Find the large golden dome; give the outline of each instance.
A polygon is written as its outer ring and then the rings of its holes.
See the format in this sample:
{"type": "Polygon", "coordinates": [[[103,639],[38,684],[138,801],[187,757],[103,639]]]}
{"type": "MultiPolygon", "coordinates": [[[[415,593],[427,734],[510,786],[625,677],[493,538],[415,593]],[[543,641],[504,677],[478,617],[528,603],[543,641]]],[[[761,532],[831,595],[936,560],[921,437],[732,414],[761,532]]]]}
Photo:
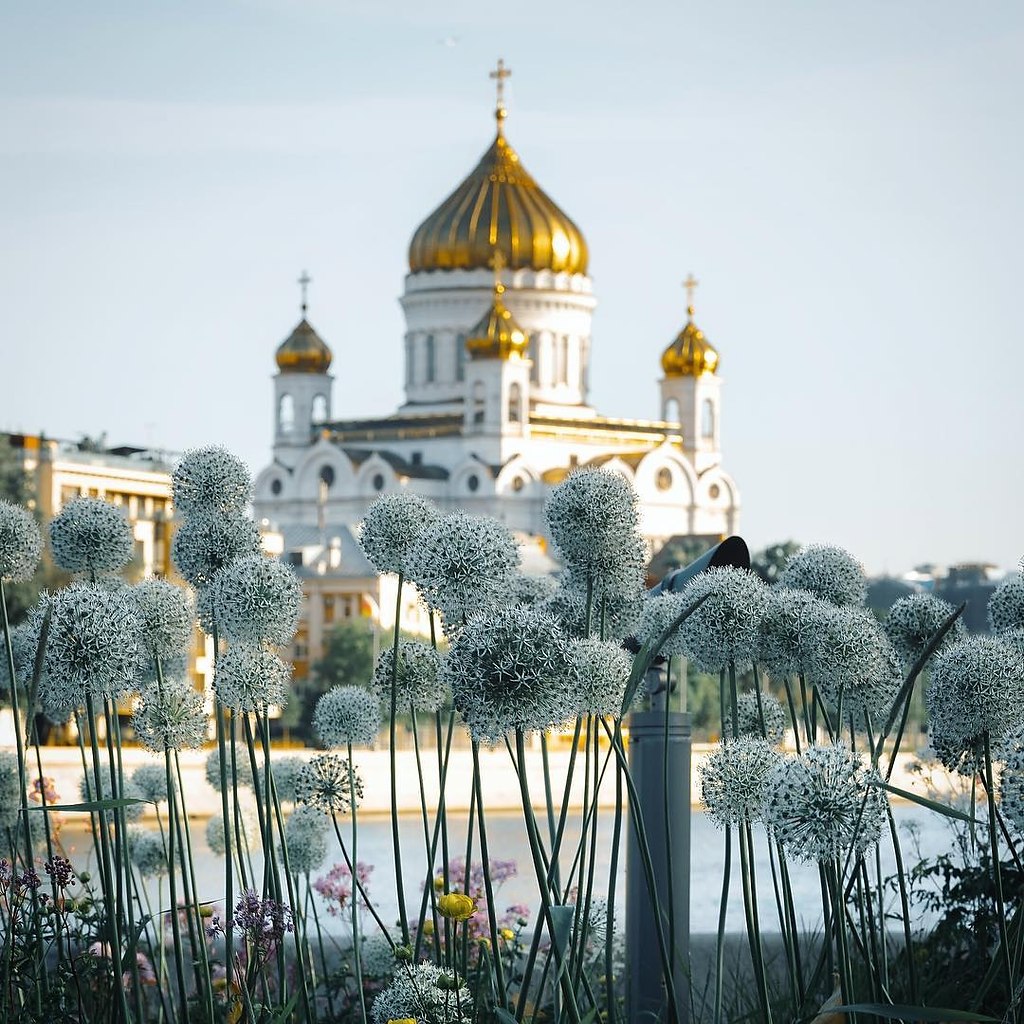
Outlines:
{"type": "Polygon", "coordinates": [[[323,374],[327,373],[332,361],[332,352],[304,316],[291,334],[278,348],[275,357],[280,370],[286,372],[323,374]]]}
{"type": "Polygon", "coordinates": [[[498,128],[495,140],[474,169],[455,190],[416,230],[409,247],[409,267],[412,272],[439,269],[485,269],[496,248],[505,254],[509,269],[524,268],[586,274],[589,253],[583,235],[573,221],[548,197],[522,165],[518,155],[505,138],[503,128],[506,111],[500,104],[497,113],[498,128]]]}
{"type": "Polygon", "coordinates": [[[688,319],[686,324],[673,342],[664,352],[661,359],[662,367],[666,377],[700,376],[705,373],[715,373],[719,363],[719,353],[706,339],[703,332],[693,323],[694,307],[690,304],[687,308],[688,319]]]}

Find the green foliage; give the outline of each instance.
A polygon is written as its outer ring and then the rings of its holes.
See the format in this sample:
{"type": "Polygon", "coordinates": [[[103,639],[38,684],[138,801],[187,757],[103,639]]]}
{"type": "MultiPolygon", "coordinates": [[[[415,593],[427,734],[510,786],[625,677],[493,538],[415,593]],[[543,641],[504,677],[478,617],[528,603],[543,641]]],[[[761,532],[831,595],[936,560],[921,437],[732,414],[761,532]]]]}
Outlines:
{"type": "Polygon", "coordinates": [[[800,544],[792,540],[788,540],[781,542],[777,542],[751,555],[751,569],[766,583],[770,585],[775,583],[791,558],[801,548],[800,544]]]}

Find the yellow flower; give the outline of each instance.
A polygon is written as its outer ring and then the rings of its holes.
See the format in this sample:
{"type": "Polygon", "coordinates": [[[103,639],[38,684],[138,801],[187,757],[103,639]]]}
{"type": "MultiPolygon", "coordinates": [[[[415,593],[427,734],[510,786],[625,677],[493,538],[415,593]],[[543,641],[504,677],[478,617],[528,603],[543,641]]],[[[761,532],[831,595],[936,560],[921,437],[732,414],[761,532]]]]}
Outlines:
{"type": "Polygon", "coordinates": [[[500,930],[501,937],[507,941],[510,941],[514,939],[515,935],[514,930],[507,928],[500,930]]]}
{"type": "Polygon", "coordinates": [[[475,901],[467,895],[456,892],[451,892],[440,897],[438,901],[438,910],[444,917],[458,921],[466,921],[476,913],[475,901]]]}
{"type": "Polygon", "coordinates": [[[390,1019],[386,1024],[417,1024],[415,1018],[407,1017],[406,1018],[390,1019]]]}
{"type": "Polygon", "coordinates": [[[433,934],[434,930],[433,922],[430,920],[425,920],[423,927],[423,933],[428,936],[433,934]]]}

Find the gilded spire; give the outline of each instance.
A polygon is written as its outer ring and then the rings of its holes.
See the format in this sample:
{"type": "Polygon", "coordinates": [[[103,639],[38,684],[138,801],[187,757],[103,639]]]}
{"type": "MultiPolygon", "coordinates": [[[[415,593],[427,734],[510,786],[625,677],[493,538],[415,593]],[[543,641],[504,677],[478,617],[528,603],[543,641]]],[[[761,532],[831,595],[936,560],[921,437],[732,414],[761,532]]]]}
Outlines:
{"type": "Polygon", "coordinates": [[[691,272],[683,282],[687,295],[687,322],[682,330],[664,352],[661,359],[662,367],[666,377],[700,376],[706,373],[715,374],[719,361],[719,353],[706,339],[703,332],[694,324],[694,291],[700,283],[691,272]]]}
{"type": "Polygon", "coordinates": [[[517,323],[503,301],[503,296],[506,290],[501,278],[501,272],[508,262],[501,250],[495,246],[488,262],[494,271],[494,288],[491,306],[471,331],[466,341],[466,349],[472,359],[521,359],[525,357],[528,346],[528,336],[517,323]]]}
{"type": "Polygon", "coordinates": [[[279,370],[288,373],[304,373],[327,374],[333,358],[331,351],[306,318],[308,306],[308,286],[313,281],[307,271],[303,270],[297,281],[300,287],[301,301],[301,319],[291,334],[278,348],[275,357],[279,370]]]}
{"type": "Polygon", "coordinates": [[[309,276],[308,271],[304,269],[296,282],[300,285],[301,293],[301,311],[303,319],[305,319],[308,306],[308,285],[312,282],[312,278],[309,276]]]}
{"type": "Polygon", "coordinates": [[[495,115],[497,123],[498,136],[503,135],[503,123],[507,116],[507,110],[504,104],[504,81],[511,76],[511,69],[505,67],[503,59],[499,57],[496,69],[488,73],[489,77],[496,81],[496,104],[495,115]]]}

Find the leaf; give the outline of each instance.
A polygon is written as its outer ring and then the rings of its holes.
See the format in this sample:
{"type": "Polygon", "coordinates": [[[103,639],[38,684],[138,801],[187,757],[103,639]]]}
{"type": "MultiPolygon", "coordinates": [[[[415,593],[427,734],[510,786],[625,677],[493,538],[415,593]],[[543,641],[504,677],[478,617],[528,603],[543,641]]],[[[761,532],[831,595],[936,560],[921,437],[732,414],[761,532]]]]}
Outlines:
{"type": "Polygon", "coordinates": [[[113,810],[133,805],[144,804],[150,802],[137,798],[108,798],[101,800],[71,804],[53,805],[32,805],[27,808],[29,810],[57,812],[91,812],[113,810]]]}
{"type": "Polygon", "coordinates": [[[499,1007],[495,1007],[493,1012],[497,1021],[499,1021],[503,1024],[519,1024],[516,1017],[506,1009],[499,1007]]]}
{"type": "Polygon", "coordinates": [[[576,910],[575,905],[551,905],[549,909],[554,933],[553,938],[560,957],[565,958],[571,935],[576,910]]]}
{"type": "Polygon", "coordinates": [[[999,1024],[997,1018],[955,1009],[946,1009],[918,1006],[873,1004],[860,1003],[839,1006],[829,1009],[834,1012],[859,1012],[872,1014],[890,1020],[902,1020],[914,1022],[939,1022],[939,1024],[958,1024],[962,1021],[967,1022],[989,1022],[999,1024]]]}
{"type": "Polygon", "coordinates": [[[968,814],[953,807],[946,805],[910,791],[904,790],[884,782],[876,782],[874,785],[910,801],[952,818],[975,824],[985,824],[968,814]]]}

